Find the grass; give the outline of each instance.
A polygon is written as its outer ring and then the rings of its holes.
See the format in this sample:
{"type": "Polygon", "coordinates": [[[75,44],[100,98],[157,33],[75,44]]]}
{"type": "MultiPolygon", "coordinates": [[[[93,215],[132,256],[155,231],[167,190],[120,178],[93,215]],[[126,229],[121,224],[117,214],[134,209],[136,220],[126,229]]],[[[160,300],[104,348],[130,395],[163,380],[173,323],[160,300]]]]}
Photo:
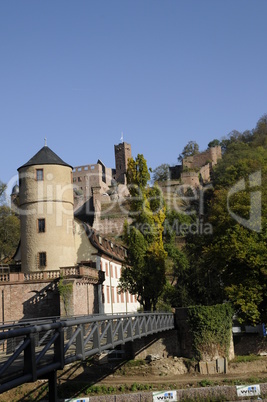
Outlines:
{"type": "Polygon", "coordinates": [[[124,365],[124,367],[128,368],[139,367],[146,365],[147,365],[147,362],[146,361],[141,359],[136,359],[138,360],[131,360],[127,361],[124,365]]]}
{"type": "Polygon", "coordinates": [[[235,363],[248,362],[252,362],[258,360],[259,360],[263,357],[257,355],[251,354],[249,355],[235,356],[235,357],[230,363],[230,364],[235,363]]]}

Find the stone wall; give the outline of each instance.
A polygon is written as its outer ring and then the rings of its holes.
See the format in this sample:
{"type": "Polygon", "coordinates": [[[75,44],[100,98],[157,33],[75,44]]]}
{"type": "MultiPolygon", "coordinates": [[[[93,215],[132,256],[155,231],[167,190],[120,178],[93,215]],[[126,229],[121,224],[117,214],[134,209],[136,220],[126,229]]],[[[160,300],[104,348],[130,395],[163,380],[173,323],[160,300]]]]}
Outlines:
{"type": "Polygon", "coordinates": [[[83,199],[84,201],[90,198],[92,193],[92,187],[100,187],[101,192],[106,192],[111,184],[112,178],[112,168],[107,168],[101,163],[94,164],[81,166],[79,166],[74,168],[72,173],[73,177],[73,183],[74,187],[82,191],[83,195],[83,199]]]}
{"type": "Polygon", "coordinates": [[[94,268],[85,266],[74,266],[76,267],[63,268],[60,272],[46,271],[29,274],[17,273],[9,273],[0,275],[0,321],[5,322],[44,317],[74,315],[85,315],[99,313],[98,298],[98,285],[103,282],[103,275],[101,276],[99,271],[94,268]],[[64,297],[60,294],[58,285],[60,280],[60,275],[69,279],[64,279],[65,284],[72,284],[71,290],[68,294],[68,308],[65,308],[64,297]]]}
{"type": "Polygon", "coordinates": [[[220,146],[216,146],[210,148],[205,151],[195,155],[183,159],[183,167],[186,167],[191,169],[198,168],[199,168],[207,164],[207,163],[211,163],[212,165],[216,165],[218,161],[218,159],[221,159],[221,148],[220,146]]]}
{"type": "Polygon", "coordinates": [[[95,314],[99,313],[97,298],[97,293],[95,285],[83,279],[64,279],[63,282],[63,286],[66,286],[66,289],[71,289],[65,294],[65,298],[63,294],[60,298],[60,305],[61,317],[67,316],[71,316],[95,314]]]}
{"type": "Polygon", "coordinates": [[[199,173],[197,172],[183,172],[181,175],[181,183],[184,185],[196,187],[200,186],[199,185],[199,173]]]}
{"type": "Polygon", "coordinates": [[[54,316],[60,316],[60,311],[59,296],[56,284],[56,280],[52,281],[48,280],[44,281],[33,281],[26,283],[24,281],[18,282],[1,283],[0,286],[1,297],[0,304],[0,313],[1,321],[5,322],[18,320],[54,316]]]}
{"type": "Polygon", "coordinates": [[[95,227],[98,232],[103,235],[107,235],[110,234],[114,235],[119,236],[123,234],[123,229],[125,221],[126,219],[128,223],[132,223],[132,219],[131,219],[126,216],[125,216],[110,219],[106,218],[100,220],[97,227],[95,227]]]}
{"type": "Polygon", "coordinates": [[[177,330],[170,330],[168,331],[138,339],[133,342],[129,342],[125,344],[125,349],[126,355],[130,358],[145,359],[149,355],[156,355],[160,358],[166,358],[170,356],[181,356],[180,346],[178,340],[178,334],[177,330]]]}
{"type": "MultiPolygon", "coordinates": [[[[167,391],[171,394],[172,391],[176,391],[176,401],[195,400],[209,400],[234,401],[238,400],[241,402],[247,401],[251,401],[251,399],[244,399],[240,400],[240,397],[237,397],[237,393],[236,386],[229,386],[226,385],[222,386],[213,386],[197,388],[192,387],[184,389],[173,389],[167,391]]],[[[152,402],[154,394],[153,392],[141,392],[139,393],[133,393],[113,395],[104,395],[90,396],[90,402],[152,402]]],[[[267,401],[267,399],[263,397],[267,395],[267,383],[261,383],[260,385],[262,401],[267,401]]],[[[160,397],[162,401],[164,397],[160,397]]],[[[170,398],[167,400],[171,400],[171,396],[170,398]]]]}
{"type": "Polygon", "coordinates": [[[116,169],[116,173],[115,177],[117,182],[120,183],[125,184],[126,174],[128,166],[128,159],[132,157],[131,150],[131,145],[127,143],[124,142],[114,146],[115,156],[116,169]]]}

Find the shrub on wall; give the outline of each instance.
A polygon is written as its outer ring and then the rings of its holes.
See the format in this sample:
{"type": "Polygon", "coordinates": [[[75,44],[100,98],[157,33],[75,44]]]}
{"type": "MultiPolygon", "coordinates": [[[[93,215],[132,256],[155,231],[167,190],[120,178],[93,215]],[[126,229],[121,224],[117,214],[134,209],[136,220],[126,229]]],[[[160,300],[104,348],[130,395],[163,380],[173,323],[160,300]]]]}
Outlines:
{"type": "Polygon", "coordinates": [[[69,308],[70,300],[73,290],[73,284],[71,283],[65,282],[63,278],[60,278],[59,282],[58,283],[58,290],[61,298],[63,302],[65,313],[66,315],[70,315],[69,308]]]}
{"type": "Polygon", "coordinates": [[[217,354],[222,357],[228,357],[231,337],[233,310],[230,304],[226,302],[226,304],[210,306],[196,306],[188,308],[188,322],[193,341],[193,348],[196,359],[201,360],[207,355],[213,357],[217,354]]]}

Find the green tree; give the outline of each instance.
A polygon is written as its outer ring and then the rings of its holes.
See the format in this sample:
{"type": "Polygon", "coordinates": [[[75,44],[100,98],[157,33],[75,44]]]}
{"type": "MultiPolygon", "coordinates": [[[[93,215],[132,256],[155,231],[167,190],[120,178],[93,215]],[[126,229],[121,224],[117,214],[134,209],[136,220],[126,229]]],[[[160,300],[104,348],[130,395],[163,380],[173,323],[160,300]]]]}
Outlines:
{"type": "Polygon", "coordinates": [[[7,186],[5,185],[7,184],[5,184],[0,181],[0,200],[1,202],[4,195],[4,191],[5,192],[7,186]]]}
{"type": "Polygon", "coordinates": [[[163,304],[167,306],[168,305],[172,307],[180,307],[190,305],[191,299],[188,284],[189,265],[187,257],[183,250],[184,248],[184,238],[180,228],[183,227],[189,227],[192,222],[191,216],[179,213],[173,210],[167,210],[166,217],[164,224],[164,235],[163,237],[164,247],[168,255],[166,262],[166,278],[167,282],[165,286],[163,295],[162,296],[163,304]]]}
{"type": "Polygon", "coordinates": [[[7,263],[11,261],[14,254],[18,245],[20,236],[20,222],[18,217],[14,213],[9,206],[6,205],[4,198],[5,191],[7,187],[6,184],[0,181],[0,263],[7,263]]]}
{"type": "Polygon", "coordinates": [[[181,154],[179,155],[178,160],[178,161],[182,162],[183,159],[187,157],[195,155],[199,153],[199,145],[194,141],[189,141],[187,145],[184,148],[181,154]]]}
{"type": "Polygon", "coordinates": [[[264,322],[267,318],[267,186],[267,153],[265,144],[267,123],[263,118],[252,132],[247,131],[243,133],[232,132],[225,144],[225,151],[222,159],[214,169],[213,182],[214,190],[206,209],[206,217],[213,226],[213,236],[187,239],[187,249],[191,263],[193,263],[196,270],[192,283],[197,277],[201,289],[206,282],[206,300],[204,304],[220,302],[224,298],[232,302],[240,320],[252,323],[264,322]]]}
{"type": "Polygon", "coordinates": [[[216,139],[213,140],[208,143],[208,147],[210,148],[212,147],[219,146],[221,144],[220,140],[216,139]]]}
{"type": "Polygon", "coordinates": [[[166,181],[169,179],[170,175],[170,170],[169,172],[170,165],[168,164],[161,164],[153,170],[153,181],[155,182],[159,182],[166,181]]]}
{"type": "Polygon", "coordinates": [[[2,205],[0,208],[0,262],[9,263],[7,262],[11,261],[14,254],[18,245],[20,236],[20,224],[19,219],[12,211],[8,206],[2,205]]]}
{"type": "Polygon", "coordinates": [[[132,294],[137,294],[140,303],[146,311],[155,310],[158,299],[163,290],[166,281],[165,274],[165,261],[167,253],[164,249],[162,237],[163,229],[163,225],[165,218],[165,206],[160,189],[156,186],[149,188],[147,184],[150,179],[150,176],[146,161],[143,155],[138,155],[136,159],[130,158],[128,165],[127,178],[130,195],[130,214],[133,219],[133,223],[129,225],[125,222],[124,233],[124,240],[128,248],[128,254],[125,266],[121,273],[120,286],[122,291],[128,290],[132,294]]]}

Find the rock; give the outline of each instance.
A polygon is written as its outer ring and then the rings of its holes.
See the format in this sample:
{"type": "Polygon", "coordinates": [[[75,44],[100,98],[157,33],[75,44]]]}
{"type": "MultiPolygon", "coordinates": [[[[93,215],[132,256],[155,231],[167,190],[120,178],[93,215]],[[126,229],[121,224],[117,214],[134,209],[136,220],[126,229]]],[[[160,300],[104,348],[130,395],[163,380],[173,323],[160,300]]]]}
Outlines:
{"type": "Polygon", "coordinates": [[[150,362],[157,360],[161,360],[160,359],[159,355],[147,355],[146,359],[149,363],[150,362]]]}

